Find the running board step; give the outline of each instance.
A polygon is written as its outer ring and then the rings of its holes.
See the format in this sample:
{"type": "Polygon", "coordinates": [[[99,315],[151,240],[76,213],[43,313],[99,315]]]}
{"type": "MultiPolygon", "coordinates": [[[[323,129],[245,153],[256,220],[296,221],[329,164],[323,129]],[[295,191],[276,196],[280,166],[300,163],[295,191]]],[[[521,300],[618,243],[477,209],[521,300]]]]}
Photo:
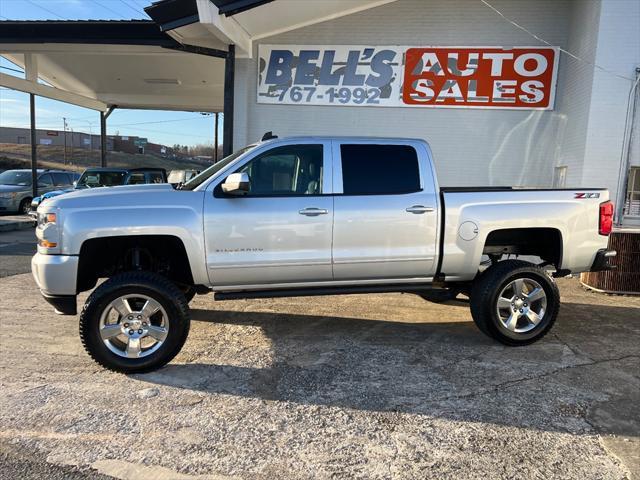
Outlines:
{"type": "Polygon", "coordinates": [[[306,296],[317,296],[351,294],[384,293],[418,293],[426,291],[440,289],[430,284],[396,284],[392,285],[375,285],[332,287],[281,289],[246,291],[238,291],[214,292],[214,300],[229,300],[248,299],[271,298],[306,296]]]}

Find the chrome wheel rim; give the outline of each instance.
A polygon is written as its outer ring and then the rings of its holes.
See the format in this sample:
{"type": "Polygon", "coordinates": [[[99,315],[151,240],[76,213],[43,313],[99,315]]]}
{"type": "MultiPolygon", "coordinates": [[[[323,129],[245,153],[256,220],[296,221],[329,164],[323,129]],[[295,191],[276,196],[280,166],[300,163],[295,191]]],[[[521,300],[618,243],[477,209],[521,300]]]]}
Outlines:
{"type": "Polygon", "coordinates": [[[496,310],[501,323],[507,330],[516,333],[525,333],[530,331],[536,327],[544,318],[547,306],[547,298],[544,289],[539,283],[532,279],[528,278],[519,278],[509,283],[503,288],[498,297],[496,310]]]}
{"type": "Polygon", "coordinates": [[[159,349],[166,339],[169,328],[169,317],[160,303],[150,297],[139,294],[122,295],[110,302],[102,312],[99,325],[99,333],[106,347],[112,352],[120,357],[132,359],[141,358],[151,355],[159,349]]]}

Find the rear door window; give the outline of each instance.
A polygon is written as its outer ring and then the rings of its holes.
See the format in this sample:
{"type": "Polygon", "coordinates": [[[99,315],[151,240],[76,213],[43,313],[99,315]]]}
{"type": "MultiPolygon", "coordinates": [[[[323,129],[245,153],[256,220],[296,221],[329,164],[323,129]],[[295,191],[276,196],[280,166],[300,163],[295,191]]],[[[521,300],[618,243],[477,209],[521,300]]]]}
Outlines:
{"type": "Polygon", "coordinates": [[[343,144],[340,146],[342,167],[343,187],[344,195],[383,195],[402,194],[416,192],[421,190],[417,152],[413,147],[406,145],[343,144]]]}

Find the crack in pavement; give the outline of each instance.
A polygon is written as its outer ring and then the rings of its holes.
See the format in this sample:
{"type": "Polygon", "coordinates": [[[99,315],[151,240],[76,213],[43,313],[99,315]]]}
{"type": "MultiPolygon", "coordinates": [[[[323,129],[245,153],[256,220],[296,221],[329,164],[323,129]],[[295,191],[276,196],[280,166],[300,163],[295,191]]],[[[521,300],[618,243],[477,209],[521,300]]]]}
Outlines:
{"type": "Polygon", "coordinates": [[[608,363],[632,359],[640,359],[640,355],[628,355],[620,357],[598,360],[561,367],[542,374],[503,382],[496,384],[485,390],[470,393],[461,395],[453,395],[431,400],[430,402],[434,403],[453,400],[461,400],[498,392],[529,381],[533,381],[545,378],[568,370],[608,363]]]}
{"type": "Polygon", "coordinates": [[[562,344],[566,346],[576,357],[584,357],[593,362],[593,358],[592,358],[588,355],[580,351],[568,344],[568,342],[562,339],[558,333],[553,332],[553,336],[562,344]]]}

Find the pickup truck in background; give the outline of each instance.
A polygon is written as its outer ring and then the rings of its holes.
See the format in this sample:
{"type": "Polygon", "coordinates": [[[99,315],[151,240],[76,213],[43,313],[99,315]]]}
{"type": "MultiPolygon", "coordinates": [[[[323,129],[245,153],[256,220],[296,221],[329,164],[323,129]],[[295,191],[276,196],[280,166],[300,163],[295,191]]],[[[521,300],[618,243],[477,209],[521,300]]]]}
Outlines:
{"type": "Polygon", "coordinates": [[[38,207],[38,251],[32,260],[32,272],[45,299],[61,314],[76,314],[76,294],[94,288],[99,279],[106,278],[90,295],[80,314],[80,336],[89,355],[104,367],[124,373],[150,371],[167,363],[179,352],[187,337],[190,321],[188,302],[197,294],[213,292],[216,300],[249,298],[389,292],[409,292],[427,297],[452,297],[460,292],[470,296],[471,315],[481,331],[505,345],[526,345],[543,337],[557,320],[560,298],[553,276],[610,268],[607,259],[616,253],[607,249],[607,237],[612,227],[613,207],[606,189],[439,188],[429,146],[424,140],[403,139],[316,137],[279,139],[267,136],[262,142],[244,148],[207,169],[177,190],[166,184],[117,187],[79,191],[52,199],[38,207]]]}

